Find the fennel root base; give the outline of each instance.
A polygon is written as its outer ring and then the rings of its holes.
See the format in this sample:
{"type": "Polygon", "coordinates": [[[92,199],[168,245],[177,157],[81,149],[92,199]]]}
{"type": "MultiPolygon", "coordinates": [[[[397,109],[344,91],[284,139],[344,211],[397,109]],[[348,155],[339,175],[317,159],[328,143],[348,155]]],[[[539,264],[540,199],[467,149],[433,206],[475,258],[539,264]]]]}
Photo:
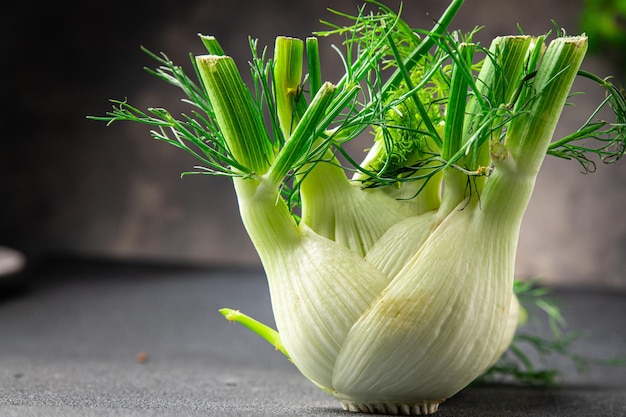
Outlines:
{"type": "Polygon", "coordinates": [[[426,400],[415,402],[394,402],[390,401],[374,402],[357,402],[346,400],[341,400],[341,403],[344,409],[348,411],[375,414],[402,415],[428,415],[437,412],[440,403],[446,400],[445,399],[433,401],[431,400],[426,400]]]}

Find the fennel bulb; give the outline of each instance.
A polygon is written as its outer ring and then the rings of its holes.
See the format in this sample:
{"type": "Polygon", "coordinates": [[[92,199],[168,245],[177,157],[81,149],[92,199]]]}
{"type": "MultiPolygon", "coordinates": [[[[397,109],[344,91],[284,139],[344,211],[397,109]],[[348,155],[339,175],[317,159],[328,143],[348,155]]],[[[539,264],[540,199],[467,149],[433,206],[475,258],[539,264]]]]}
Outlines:
{"type": "Polygon", "coordinates": [[[152,73],[182,89],[194,107],[192,115],[177,119],[164,109],[149,109],[147,113],[116,100],[113,112],[99,120],[130,120],[154,126],[153,136],[191,153],[203,163],[196,173],[232,176],[243,222],[267,274],[277,331],[233,310],[223,309],[221,313],[255,331],[287,355],[304,376],[352,411],[398,414],[428,414],[493,366],[512,341],[520,308],[513,291],[515,256],[520,226],[545,154],[577,159],[584,164],[589,152],[614,160],[624,152],[624,97],[610,83],[579,70],[588,44],[585,36],[560,36],[548,43],[546,36],[508,36],[496,38],[488,49],[472,43],[472,34],[449,33],[448,25],[464,1],[454,0],[431,31],[416,31],[389,8],[377,3],[376,13],[360,9],[351,24],[318,36],[347,33],[346,75],[335,83],[322,82],[316,39],[277,38],[272,61],[257,54],[254,40],[251,66],[255,88],[246,87],[235,65],[212,36],[201,36],[209,54],[195,57],[193,63],[202,84],[196,84],[164,56],[152,55],[163,65],[152,73]],[[580,130],[557,142],[551,139],[574,79],[580,74],[593,79],[606,90],[618,122],[610,124],[588,120],[580,130]],[[344,146],[369,128],[375,139],[362,163],[357,163],[344,146]],[[582,147],[581,140],[592,137],[604,140],[598,148],[582,147]],[[305,49],[308,74],[303,76],[305,49]]]}

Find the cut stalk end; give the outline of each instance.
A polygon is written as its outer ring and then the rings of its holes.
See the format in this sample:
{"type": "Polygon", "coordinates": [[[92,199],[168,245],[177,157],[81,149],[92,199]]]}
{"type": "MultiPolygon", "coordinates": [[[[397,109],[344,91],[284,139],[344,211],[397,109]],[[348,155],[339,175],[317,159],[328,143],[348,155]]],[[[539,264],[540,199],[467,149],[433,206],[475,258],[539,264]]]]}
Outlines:
{"type": "Polygon", "coordinates": [[[439,404],[446,400],[428,400],[412,402],[379,401],[367,402],[359,402],[346,400],[342,400],[341,403],[344,410],[348,411],[372,414],[405,415],[428,415],[433,414],[438,411],[439,404]]]}

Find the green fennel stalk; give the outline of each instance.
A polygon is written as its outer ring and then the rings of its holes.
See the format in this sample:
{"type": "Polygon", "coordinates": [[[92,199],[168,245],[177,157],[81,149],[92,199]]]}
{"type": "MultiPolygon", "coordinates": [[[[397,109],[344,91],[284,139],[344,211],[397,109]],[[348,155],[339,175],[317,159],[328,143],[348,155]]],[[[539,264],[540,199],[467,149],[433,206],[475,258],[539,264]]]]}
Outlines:
{"type": "Polygon", "coordinates": [[[344,76],[335,82],[323,82],[317,39],[276,38],[273,59],[258,54],[256,42],[251,40],[253,87],[246,86],[235,64],[213,37],[200,35],[209,55],[191,57],[199,84],[163,55],[152,55],[161,65],[151,73],[182,89],[192,113],[176,118],[164,109],[140,110],[123,101],[113,101],[113,111],[96,120],[139,122],[153,127],[152,135],[192,154],[202,163],[193,173],[231,176],[234,184],[242,219],[266,272],[278,332],[234,310],[221,309],[222,314],[257,333],[290,358],[305,377],[353,411],[399,414],[428,414],[436,411],[439,404],[484,374],[505,373],[532,380],[551,377],[504,366],[497,360],[506,352],[517,352],[515,335],[520,309],[514,289],[514,263],[520,225],[546,154],[576,160],[589,170],[596,167],[590,155],[597,155],[605,162],[614,162],[624,154],[626,101],[614,84],[580,69],[588,44],[585,36],[532,37],[525,35],[497,37],[488,48],[472,42],[473,33],[451,32],[449,26],[464,0],[453,0],[432,30],[414,29],[396,13],[379,2],[369,1],[354,15],[334,12],[351,23],[333,26],[316,36],[344,36],[344,76]],[[580,130],[553,141],[556,125],[576,76],[589,77],[608,92],[598,109],[609,106],[617,116],[613,123],[596,120],[595,113],[584,119],[580,130]],[[373,140],[361,162],[345,145],[371,131],[373,140]]]}

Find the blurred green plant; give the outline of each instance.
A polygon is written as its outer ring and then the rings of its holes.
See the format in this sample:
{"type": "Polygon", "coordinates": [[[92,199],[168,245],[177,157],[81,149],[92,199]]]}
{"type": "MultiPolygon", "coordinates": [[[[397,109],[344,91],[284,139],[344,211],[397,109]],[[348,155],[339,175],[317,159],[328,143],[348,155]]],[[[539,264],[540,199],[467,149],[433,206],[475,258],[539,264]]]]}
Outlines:
{"type": "Polygon", "coordinates": [[[626,76],[626,1],[622,0],[584,0],[584,5],[580,20],[581,30],[586,33],[589,39],[589,52],[596,54],[602,54],[618,66],[622,73],[622,77],[626,76]]]}

